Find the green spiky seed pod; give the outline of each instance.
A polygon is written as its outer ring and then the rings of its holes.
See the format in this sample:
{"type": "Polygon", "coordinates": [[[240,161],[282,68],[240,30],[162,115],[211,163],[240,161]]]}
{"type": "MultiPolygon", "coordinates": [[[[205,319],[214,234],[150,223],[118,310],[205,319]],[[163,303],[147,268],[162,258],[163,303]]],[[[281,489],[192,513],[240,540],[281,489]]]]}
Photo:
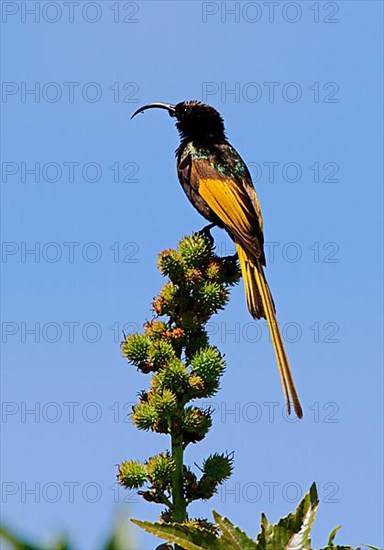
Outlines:
{"type": "Polygon", "coordinates": [[[151,340],[147,336],[135,333],[135,334],[128,335],[121,345],[121,349],[122,353],[128,360],[131,363],[138,366],[141,363],[146,362],[148,358],[149,349],[151,345],[151,340]]]}
{"type": "Polygon", "coordinates": [[[184,363],[179,359],[175,359],[169,363],[166,369],[162,369],[152,380],[152,385],[154,389],[158,390],[171,389],[176,395],[184,394],[187,390],[189,381],[189,373],[184,363]]]}
{"type": "Polygon", "coordinates": [[[209,456],[203,463],[203,470],[204,474],[214,480],[217,484],[221,484],[231,476],[233,469],[233,454],[220,454],[216,453],[209,456]]]}
{"type": "Polygon", "coordinates": [[[132,420],[137,427],[142,430],[154,430],[155,423],[158,421],[158,414],[153,404],[146,402],[141,402],[135,406],[131,415],[132,420]]]}
{"type": "Polygon", "coordinates": [[[177,406],[177,401],[176,397],[173,392],[168,389],[164,389],[161,393],[153,393],[150,398],[150,402],[153,406],[158,416],[162,418],[168,417],[176,410],[177,406]]]}
{"type": "Polygon", "coordinates": [[[225,363],[220,353],[216,348],[210,347],[206,347],[206,348],[198,351],[193,357],[191,361],[192,373],[200,378],[203,382],[204,389],[199,396],[206,397],[211,397],[218,391],[220,378],[224,372],[225,368],[225,363]]]}
{"type": "Polygon", "coordinates": [[[158,370],[166,365],[175,358],[175,352],[171,344],[164,340],[155,340],[151,345],[148,354],[150,363],[153,365],[156,370],[158,370]]]}
{"type": "Polygon", "coordinates": [[[196,233],[195,235],[183,238],[179,244],[179,252],[186,267],[197,268],[201,268],[207,264],[212,253],[212,249],[208,239],[196,233]]]}
{"type": "Polygon", "coordinates": [[[206,435],[212,424],[211,414],[209,410],[203,410],[197,407],[187,407],[184,412],[182,423],[182,429],[185,442],[195,443],[202,440],[206,435]]]}
{"type": "Polygon", "coordinates": [[[118,470],[117,479],[119,484],[128,489],[139,488],[147,481],[147,470],[145,466],[139,462],[132,460],[121,462],[118,470]]]}
{"type": "Polygon", "coordinates": [[[168,283],[163,286],[161,293],[161,297],[163,298],[167,305],[172,303],[174,300],[178,298],[178,288],[172,283],[168,283]]]}
{"type": "Polygon", "coordinates": [[[204,382],[215,382],[224,373],[225,367],[225,363],[219,351],[215,348],[210,346],[198,351],[191,360],[191,366],[194,373],[202,378],[204,382]]]}
{"type": "Polygon", "coordinates": [[[146,464],[146,469],[148,477],[155,488],[163,489],[171,484],[172,476],[175,470],[175,463],[172,457],[167,453],[163,453],[156,456],[150,458],[146,464]]]}
{"type": "Polygon", "coordinates": [[[157,314],[161,316],[166,315],[173,317],[176,311],[179,307],[179,303],[180,299],[179,292],[178,288],[173,283],[169,282],[164,285],[159,296],[156,297],[153,302],[153,308],[157,314]]]}
{"type": "Polygon", "coordinates": [[[184,273],[184,268],[182,259],[180,255],[174,250],[166,250],[159,254],[157,264],[160,271],[164,276],[168,276],[172,282],[177,283],[179,279],[183,277],[184,273]]]}
{"type": "Polygon", "coordinates": [[[209,316],[217,312],[218,310],[223,309],[228,300],[228,291],[220,284],[216,282],[205,282],[198,290],[196,293],[196,298],[198,302],[200,308],[202,312],[209,316]]]}

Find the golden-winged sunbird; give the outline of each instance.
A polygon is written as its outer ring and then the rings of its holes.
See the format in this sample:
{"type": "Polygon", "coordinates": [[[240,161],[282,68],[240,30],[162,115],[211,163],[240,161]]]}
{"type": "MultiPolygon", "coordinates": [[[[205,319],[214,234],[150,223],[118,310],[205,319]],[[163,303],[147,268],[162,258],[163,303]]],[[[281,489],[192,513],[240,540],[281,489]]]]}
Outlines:
{"type": "Polygon", "coordinates": [[[178,178],[188,198],[199,213],[213,224],[225,229],[235,243],[244,281],[245,291],[248,308],[253,318],[258,319],[263,317],[267,320],[272,338],[288,412],[290,413],[292,401],[296,415],[301,418],[303,413],[293,379],[287,356],[276,319],[274,302],[263,269],[266,264],[264,249],[263,224],[260,206],[248,168],[235,149],[231,146],[226,137],[224,123],[220,114],[212,107],[197,101],[186,101],[174,105],[162,103],[152,103],[139,108],[131,117],[150,108],[165,108],[171,116],[175,118],[181,141],[176,153],[178,178]]]}

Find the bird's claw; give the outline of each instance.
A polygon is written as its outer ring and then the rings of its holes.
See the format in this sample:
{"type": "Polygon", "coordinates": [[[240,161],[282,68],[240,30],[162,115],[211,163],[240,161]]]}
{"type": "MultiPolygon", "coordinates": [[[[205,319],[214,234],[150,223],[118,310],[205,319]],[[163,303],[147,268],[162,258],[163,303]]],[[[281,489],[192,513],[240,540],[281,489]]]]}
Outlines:
{"type": "Polygon", "coordinates": [[[210,223],[212,224],[209,224],[204,227],[199,231],[196,234],[206,238],[209,240],[211,246],[213,247],[214,243],[214,239],[211,233],[211,229],[217,224],[213,223],[210,223]]]}
{"type": "Polygon", "coordinates": [[[223,259],[234,262],[237,262],[239,258],[238,259],[238,254],[237,252],[232,255],[229,255],[223,258],[223,259]]]}

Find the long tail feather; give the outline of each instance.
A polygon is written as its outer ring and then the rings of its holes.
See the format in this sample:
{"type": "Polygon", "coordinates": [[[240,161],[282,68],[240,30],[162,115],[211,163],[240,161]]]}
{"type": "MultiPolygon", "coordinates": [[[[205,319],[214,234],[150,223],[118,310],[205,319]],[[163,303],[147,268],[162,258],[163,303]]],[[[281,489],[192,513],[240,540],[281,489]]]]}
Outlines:
{"type": "Polygon", "coordinates": [[[290,415],[292,402],[296,415],[301,418],[303,414],[286,353],[276,318],[274,305],[270,290],[261,265],[258,261],[256,265],[249,259],[244,249],[237,242],[236,246],[242,271],[244,282],[247,304],[251,314],[256,320],[263,316],[267,320],[273,343],[288,412],[290,415]]]}

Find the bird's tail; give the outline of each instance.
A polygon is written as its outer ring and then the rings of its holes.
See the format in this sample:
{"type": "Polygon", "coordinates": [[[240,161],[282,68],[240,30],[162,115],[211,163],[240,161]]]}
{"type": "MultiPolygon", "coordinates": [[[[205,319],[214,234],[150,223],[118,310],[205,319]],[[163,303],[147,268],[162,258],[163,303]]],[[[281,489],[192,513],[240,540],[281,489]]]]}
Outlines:
{"type": "Polygon", "coordinates": [[[286,353],[276,318],[274,304],[269,287],[264,274],[263,267],[258,261],[254,262],[249,259],[246,252],[239,243],[236,243],[237,250],[243,277],[248,308],[252,316],[256,319],[263,317],[267,320],[274,348],[287,407],[288,412],[290,415],[292,402],[296,415],[301,418],[303,414],[286,353]]]}

